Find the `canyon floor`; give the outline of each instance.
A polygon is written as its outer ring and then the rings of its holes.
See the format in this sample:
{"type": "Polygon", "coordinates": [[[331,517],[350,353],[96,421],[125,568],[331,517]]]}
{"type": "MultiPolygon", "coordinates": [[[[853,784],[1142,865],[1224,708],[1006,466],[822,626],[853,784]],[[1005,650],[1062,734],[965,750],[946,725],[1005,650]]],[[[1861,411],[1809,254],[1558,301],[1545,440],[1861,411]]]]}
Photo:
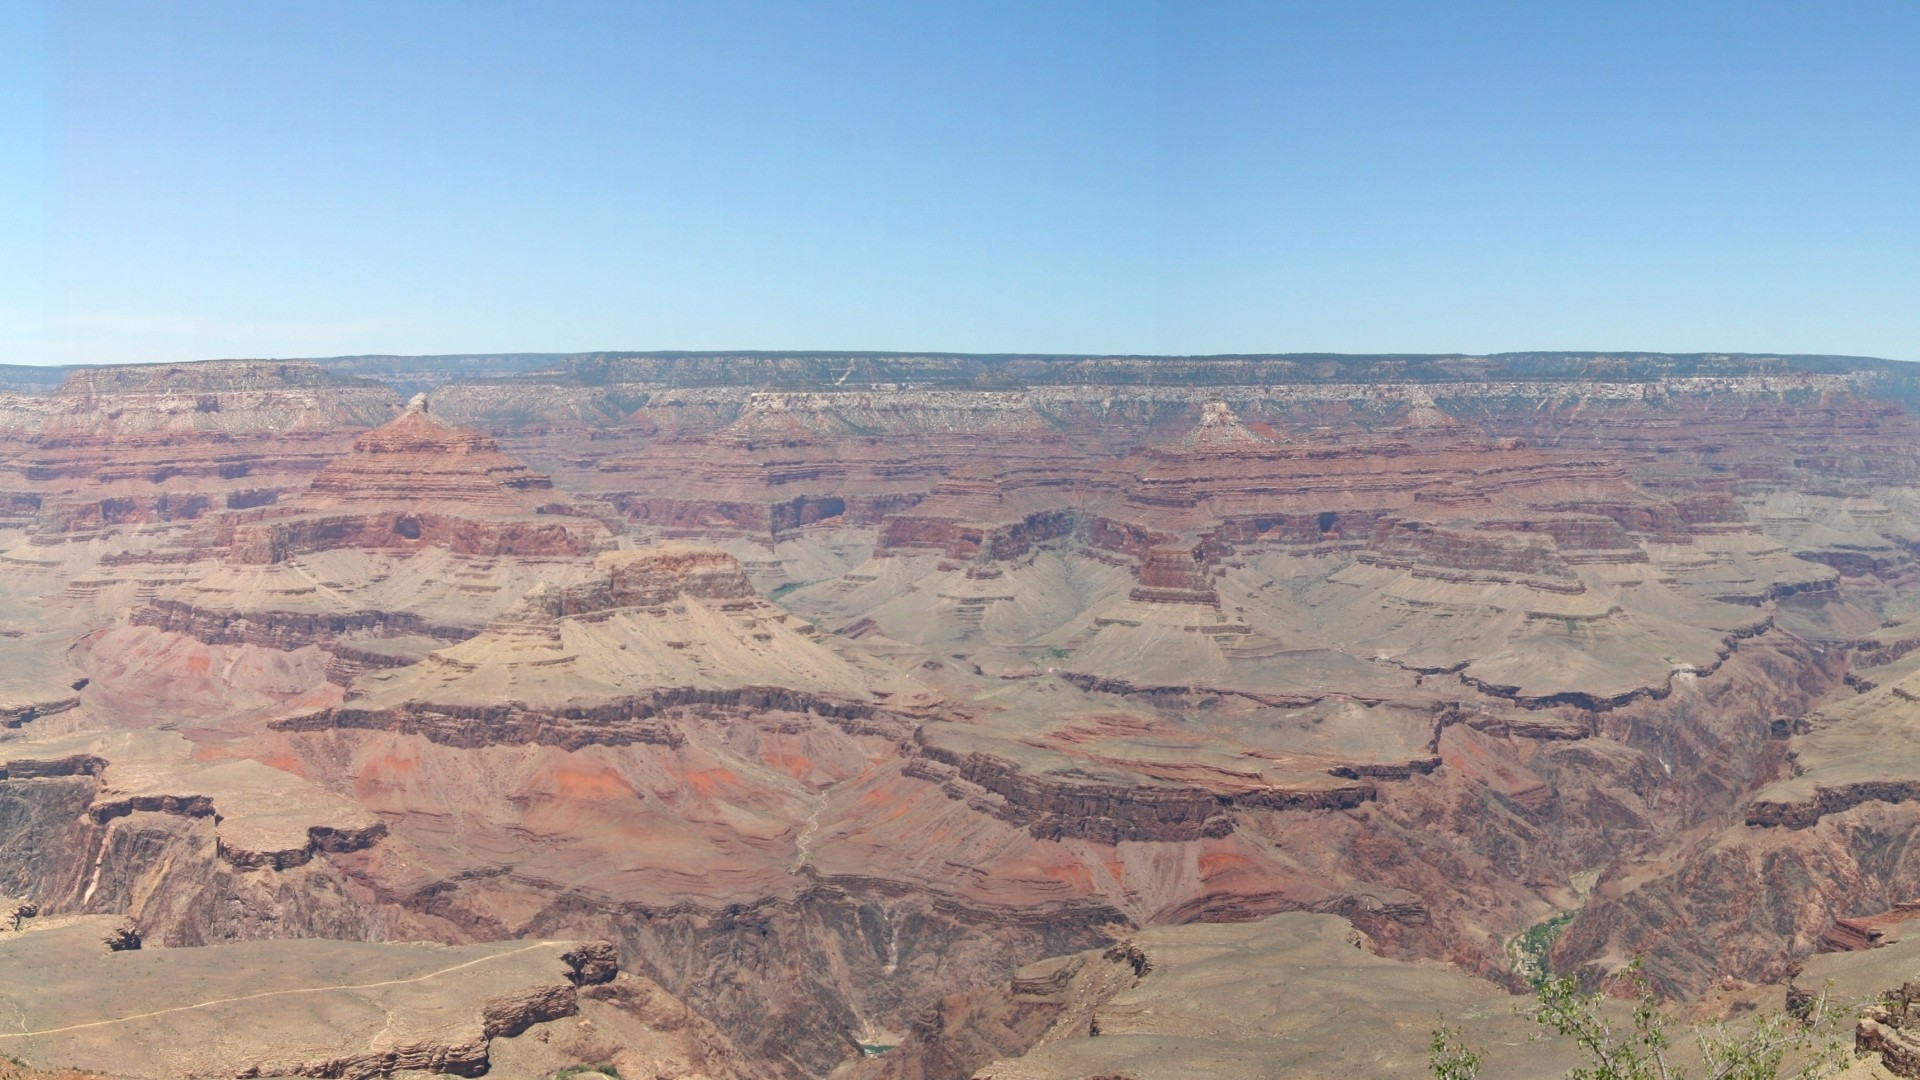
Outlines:
{"type": "Polygon", "coordinates": [[[474,358],[361,357],[0,372],[0,599],[0,1052],[27,1067],[119,1077],[540,1075],[605,1066],[648,1078],[1419,1077],[1438,1015],[1486,1045],[1492,1076],[1554,1075],[1576,1059],[1512,1014],[1544,971],[1595,980],[1635,959],[1676,1010],[1784,1003],[1788,986],[1832,981],[1864,996],[1911,978],[1902,932],[1920,894],[1920,371],[1894,362],[1837,357],[1605,354],[1160,358],[814,354],[603,354],[474,358]]]}

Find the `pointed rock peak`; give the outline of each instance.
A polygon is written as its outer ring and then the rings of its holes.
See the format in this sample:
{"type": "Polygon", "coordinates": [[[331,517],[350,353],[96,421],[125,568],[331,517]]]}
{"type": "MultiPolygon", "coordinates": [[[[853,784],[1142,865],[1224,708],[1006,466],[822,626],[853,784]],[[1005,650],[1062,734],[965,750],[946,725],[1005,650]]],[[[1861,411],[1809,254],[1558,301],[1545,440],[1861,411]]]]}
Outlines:
{"type": "Polygon", "coordinates": [[[442,547],[459,554],[495,556],[581,556],[605,550],[614,544],[612,528],[594,510],[552,490],[551,479],[499,450],[493,438],[482,432],[446,426],[422,411],[408,411],[383,426],[360,435],[350,452],[333,460],[316,474],[305,491],[236,519],[229,542],[229,558],[240,563],[275,563],[300,554],[346,547],[413,552],[425,547],[442,547]]]}
{"type": "Polygon", "coordinates": [[[448,425],[429,414],[424,393],[415,397],[399,417],[362,435],[353,445],[355,454],[425,453],[429,454],[466,453],[494,454],[498,452],[497,442],[487,433],[448,425]]]}
{"type": "Polygon", "coordinates": [[[847,426],[838,416],[836,408],[828,404],[818,395],[758,392],[752,395],[734,420],[716,434],[720,440],[739,443],[801,439],[826,432],[844,433],[847,426]]]}
{"type": "Polygon", "coordinates": [[[1177,444],[1181,450],[1202,452],[1256,447],[1270,445],[1271,441],[1259,435],[1246,426],[1225,402],[1208,402],[1203,405],[1200,423],[1177,444]]]}
{"type": "Polygon", "coordinates": [[[1438,430],[1459,427],[1458,421],[1439,409],[1431,394],[1422,389],[1414,388],[1408,395],[1409,410],[1403,421],[1404,425],[1413,428],[1438,430]]]}
{"type": "Polygon", "coordinates": [[[522,462],[500,452],[496,441],[485,432],[451,426],[411,407],[395,419],[358,437],[349,453],[326,465],[310,484],[309,495],[341,499],[415,502],[437,500],[464,503],[466,515],[482,512],[535,513],[539,499],[550,499],[551,481],[522,462]]]}

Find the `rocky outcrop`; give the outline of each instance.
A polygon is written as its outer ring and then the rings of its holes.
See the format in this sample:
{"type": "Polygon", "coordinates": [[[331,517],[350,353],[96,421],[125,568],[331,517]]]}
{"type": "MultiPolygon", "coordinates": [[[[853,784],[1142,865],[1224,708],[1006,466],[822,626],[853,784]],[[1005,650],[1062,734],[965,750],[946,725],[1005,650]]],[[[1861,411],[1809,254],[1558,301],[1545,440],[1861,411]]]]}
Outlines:
{"type": "Polygon", "coordinates": [[[564,587],[546,586],[531,592],[508,618],[535,618],[550,619],[606,613],[623,608],[664,606],[684,596],[716,601],[757,600],[758,595],[737,559],[728,553],[710,549],[671,547],[610,555],[598,562],[603,572],[579,584],[564,587]]]}
{"type": "Polygon", "coordinates": [[[94,852],[91,879],[77,898],[71,894],[78,880],[46,864],[46,853],[34,851],[22,869],[36,876],[34,892],[85,906],[99,890],[104,876],[141,873],[140,866],[108,866],[116,830],[152,816],[187,820],[189,833],[210,834],[212,855],[232,869],[285,871],[306,865],[318,856],[367,850],[387,835],[387,825],[373,815],[298,778],[276,776],[273,770],[252,761],[211,761],[196,756],[184,740],[164,733],[72,737],[16,744],[0,752],[0,783],[17,805],[39,807],[54,815],[67,797],[85,791],[86,805],[62,831],[85,838],[82,848],[94,852]],[[71,786],[48,783],[68,778],[80,782],[71,786]]]}
{"type": "Polygon", "coordinates": [[[964,753],[926,741],[923,736],[905,774],[937,784],[951,797],[1023,828],[1040,840],[1082,839],[1111,844],[1126,841],[1182,841],[1229,835],[1235,827],[1231,811],[1236,807],[1291,811],[1348,809],[1375,798],[1377,790],[1350,768],[1344,777],[1356,782],[1299,787],[1250,786],[1230,791],[1145,783],[1138,777],[1026,771],[1010,761],[979,752],[964,753]]]}
{"type": "Polygon", "coordinates": [[[1176,841],[1228,835],[1234,827],[1221,802],[1209,792],[1196,789],[1151,790],[1124,784],[1090,782],[1066,777],[1028,774],[1003,761],[976,754],[957,759],[936,748],[923,748],[921,756],[907,765],[907,775],[939,784],[951,798],[1023,827],[1039,839],[1089,839],[1108,844],[1128,840],[1176,841]]]}
{"type": "Polygon", "coordinates": [[[1897,803],[1920,800],[1920,780],[1877,780],[1831,787],[1818,787],[1810,798],[1797,801],[1758,799],[1748,804],[1745,824],[1752,826],[1803,829],[1813,826],[1826,816],[1840,813],[1869,802],[1897,803]]]}
{"type": "Polygon", "coordinates": [[[411,612],[370,611],[328,614],[291,611],[223,611],[204,608],[180,600],[158,599],[130,614],[130,623],[188,636],[210,645],[251,645],[280,650],[291,650],[314,644],[332,643],[344,635],[371,632],[384,636],[416,635],[451,642],[473,637],[478,628],[436,625],[411,612]]]}
{"type": "Polygon", "coordinates": [[[94,753],[77,753],[61,757],[46,757],[32,756],[0,761],[0,779],[22,780],[55,777],[98,776],[106,767],[108,761],[94,753]]]}
{"type": "Polygon", "coordinates": [[[1868,1006],[1856,1024],[1854,1046],[1856,1054],[1877,1053],[1882,1067],[1894,1076],[1905,1078],[1920,1078],[1920,1008],[1920,984],[1909,980],[1899,987],[1881,994],[1878,1001],[1868,1006]]]}
{"type": "Polygon", "coordinates": [[[1555,546],[1519,541],[1496,534],[1472,534],[1411,520],[1381,521],[1359,561],[1371,565],[1409,569],[1417,575],[1455,581],[1525,581],[1530,587],[1555,592],[1583,593],[1586,587],[1573,574],[1555,546]]]}
{"type": "Polygon", "coordinates": [[[1527,1018],[1514,1015],[1503,992],[1444,967],[1402,964],[1374,955],[1371,941],[1339,917],[1295,913],[1251,923],[1149,929],[1107,946],[1026,966],[1000,986],[949,996],[917,1014],[901,1046],[850,1071],[860,1080],[991,1080],[1014,1077],[1065,1080],[1113,1076],[1174,1080],[1202,1067],[1208,1076],[1242,1080],[1281,1075],[1427,1077],[1428,1024],[1379,1023],[1355,1039],[1357,1014],[1385,1015],[1413,1000],[1444,1014],[1450,1025],[1465,1024],[1470,1045],[1483,1046],[1485,1066],[1502,1076],[1550,1076],[1563,1071],[1567,1050],[1526,1036],[1527,1018]]]}
{"type": "Polygon", "coordinates": [[[605,942],[512,942],[452,949],[418,944],[372,945],[315,941],[278,941],[179,949],[135,950],[83,946],[84,936],[107,918],[29,931],[0,955],[0,969],[13,974],[60,956],[57,1015],[12,998],[22,1031],[0,1034],[0,1049],[50,1063],[75,1064],[149,1078],[197,1075],[326,1077],[363,1080],[407,1070],[462,1076],[487,1074],[495,1042],[580,1013],[582,988],[610,982],[618,975],[612,946],[605,942]]]}
{"type": "Polygon", "coordinates": [[[339,729],[364,729],[418,735],[449,746],[472,748],[494,745],[534,744],[576,749],[592,745],[618,746],[639,743],[676,747],[686,741],[679,724],[701,716],[730,711],[781,712],[818,715],[854,724],[876,717],[880,711],[870,704],[835,700],[778,687],[712,688],[663,688],[590,706],[542,707],[510,702],[493,705],[464,705],[411,702],[394,709],[374,710],[345,707],[315,711],[273,722],[275,730],[317,732],[339,729]]]}
{"type": "Polygon", "coordinates": [[[344,728],[383,731],[422,736],[445,745],[474,748],[492,745],[537,744],[577,749],[590,745],[624,745],[641,742],[673,747],[684,743],[684,737],[675,726],[660,719],[665,708],[653,698],[639,698],[556,714],[509,703],[491,707],[420,704],[390,710],[328,709],[274,722],[275,730],[318,732],[344,728]]]}
{"type": "Polygon", "coordinates": [[[962,990],[1003,983],[1024,963],[1106,945],[1104,931],[1117,917],[1111,908],[1096,906],[1020,914],[983,912],[875,882],[836,881],[819,884],[790,900],[767,901],[715,911],[682,909],[598,913],[583,904],[552,916],[560,926],[616,926],[627,970],[640,970],[717,1023],[755,1066],[750,1076],[800,1079],[826,1074],[860,1056],[858,1041],[876,1039],[879,1017],[892,1026],[902,1004],[919,1005],[962,990]],[[742,986],[727,974],[740,969],[763,975],[742,986]]]}
{"type": "Polygon", "coordinates": [[[59,714],[78,707],[80,700],[78,696],[68,695],[43,700],[23,703],[15,702],[0,704],[0,728],[18,729],[25,724],[41,718],[59,714]]]}
{"type": "Polygon", "coordinates": [[[295,555],[344,547],[409,550],[419,546],[441,546],[460,554],[523,557],[585,555],[607,547],[605,539],[584,536],[577,522],[477,521],[457,515],[411,512],[401,509],[387,515],[352,514],[318,515],[285,522],[266,521],[237,524],[227,544],[231,560],[241,564],[266,564],[282,562],[295,555]]]}
{"type": "Polygon", "coordinates": [[[878,543],[881,551],[936,549],[953,558],[966,559],[981,556],[991,559],[1013,559],[1025,554],[1033,545],[1069,535],[1079,523],[1078,515],[1069,511],[1054,510],[1033,513],[1011,522],[982,524],[916,514],[891,514],[883,522],[878,543]]]}
{"type": "Polygon", "coordinates": [[[281,871],[304,865],[322,852],[336,854],[366,850],[388,834],[387,826],[380,821],[357,827],[340,828],[323,825],[309,826],[307,844],[276,850],[248,850],[221,839],[216,849],[223,860],[241,870],[269,869],[281,871]]]}
{"type": "Polygon", "coordinates": [[[1189,603],[1218,607],[1221,599],[1208,580],[1207,567],[1198,561],[1193,551],[1167,547],[1156,547],[1149,552],[1139,571],[1140,585],[1131,591],[1130,600],[1152,603],[1189,603]]]}
{"type": "MultiPolygon", "coordinates": [[[[995,1059],[1018,1057],[1053,1030],[1093,1033],[1095,1012],[1121,991],[1138,984],[1138,975],[1126,958],[1126,946],[1115,947],[1049,959],[1020,969],[1006,985],[970,994],[952,994],[918,1011],[909,1022],[905,1042],[893,1060],[873,1061],[858,1071],[863,1075],[913,1080],[971,1076],[976,1069],[995,1059]]],[[[1128,943],[1133,953],[1147,957],[1137,944],[1128,943]]]]}
{"type": "MultiPolygon", "coordinates": [[[[0,780],[0,799],[9,809],[0,832],[0,890],[32,896],[39,911],[59,919],[82,913],[134,918],[145,943],[173,947],[291,935],[361,938],[378,935],[379,919],[345,896],[345,884],[337,868],[322,858],[262,859],[253,848],[284,848],[287,854],[307,854],[304,843],[288,840],[264,844],[243,837],[241,848],[226,843],[214,815],[190,816],[163,811],[136,811],[96,820],[91,812],[100,786],[95,778],[78,776],[0,780]]],[[[314,847],[339,848],[322,829],[302,837],[314,847]]]]}

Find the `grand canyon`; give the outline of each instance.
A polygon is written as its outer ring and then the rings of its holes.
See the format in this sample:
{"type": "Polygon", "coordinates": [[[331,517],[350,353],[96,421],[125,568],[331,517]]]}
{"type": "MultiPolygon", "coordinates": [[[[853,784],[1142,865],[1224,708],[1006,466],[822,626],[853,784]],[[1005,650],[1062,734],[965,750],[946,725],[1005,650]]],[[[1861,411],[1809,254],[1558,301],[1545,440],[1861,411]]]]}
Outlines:
{"type": "MultiPolygon", "coordinates": [[[[108,1077],[488,1075],[874,1080],[1423,1076],[1437,1012],[1485,1044],[1493,1076],[1558,1076],[1572,1053],[1512,1015],[1544,972],[1594,979],[1633,960],[1674,1009],[1779,1008],[1789,990],[1830,983],[1862,997],[1920,975],[1920,680],[1920,365],[1848,357],[1597,353],[1164,357],[612,352],[0,368],[0,1051],[21,1069],[108,1077]]],[[[1860,1029],[1887,1069],[1920,1077],[1920,1040],[1890,1019],[1860,1029]]]]}

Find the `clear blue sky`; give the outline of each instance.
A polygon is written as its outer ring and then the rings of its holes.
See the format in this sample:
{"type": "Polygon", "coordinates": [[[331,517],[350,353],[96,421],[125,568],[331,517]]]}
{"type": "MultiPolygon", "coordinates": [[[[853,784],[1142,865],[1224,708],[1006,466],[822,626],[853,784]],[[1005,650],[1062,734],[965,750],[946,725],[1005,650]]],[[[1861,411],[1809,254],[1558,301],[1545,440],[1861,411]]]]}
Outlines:
{"type": "Polygon", "coordinates": [[[0,3],[0,362],[65,362],[409,352],[774,348],[1080,352],[1469,351],[1576,348],[1836,352],[1920,359],[1920,3],[1226,3],[682,4],[0,3]]]}

